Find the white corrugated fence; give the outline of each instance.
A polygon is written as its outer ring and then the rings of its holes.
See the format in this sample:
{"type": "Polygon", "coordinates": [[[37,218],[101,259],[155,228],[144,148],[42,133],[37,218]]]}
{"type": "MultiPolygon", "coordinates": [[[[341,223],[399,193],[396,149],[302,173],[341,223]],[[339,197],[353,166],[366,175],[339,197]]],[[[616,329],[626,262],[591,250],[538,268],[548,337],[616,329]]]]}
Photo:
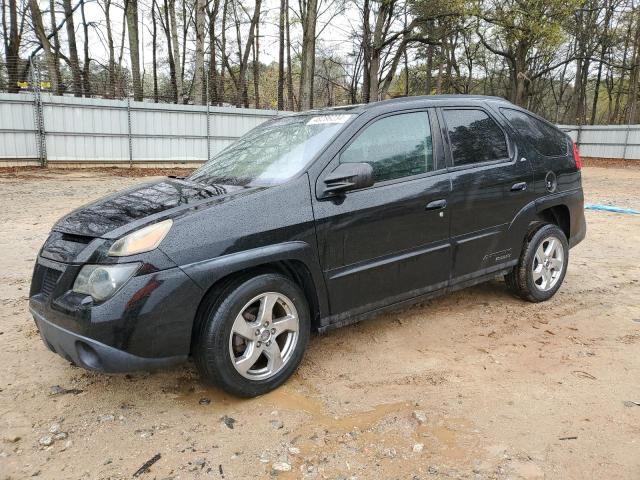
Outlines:
{"type": "Polygon", "coordinates": [[[277,114],[277,111],[232,108],[148,103],[123,100],[88,99],[41,94],[41,114],[38,109],[38,97],[33,94],[0,94],[0,165],[58,164],[127,165],[201,163],[256,126],[277,114]],[[42,120],[42,127],[38,127],[38,120],[42,120]],[[40,147],[41,136],[45,140],[40,147]]]}
{"type": "MultiPolygon", "coordinates": [[[[0,93],[0,166],[35,165],[85,166],[90,165],[126,165],[154,166],[202,163],[249,130],[277,114],[277,111],[216,107],[149,103],[124,100],[90,99],[35,93],[16,94],[0,93]]],[[[562,126],[578,144],[581,156],[587,158],[622,159],[640,160],[640,125],[602,126],[562,126]]]]}

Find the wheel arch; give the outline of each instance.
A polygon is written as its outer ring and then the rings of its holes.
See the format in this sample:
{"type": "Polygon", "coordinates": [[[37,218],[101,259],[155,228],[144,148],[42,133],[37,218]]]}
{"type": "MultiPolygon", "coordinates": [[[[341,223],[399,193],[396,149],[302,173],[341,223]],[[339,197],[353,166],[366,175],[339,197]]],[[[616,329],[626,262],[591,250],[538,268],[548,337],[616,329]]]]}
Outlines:
{"type": "Polygon", "coordinates": [[[550,206],[539,211],[538,212],[538,217],[542,220],[557,225],[564,233],[568,241],[571,235],[571,216],[570,211],[567,205],[561,203],[556,205],[550,206]]]}
{"type": "Polygon", "coordinates": [[[327,315],[328,305],[323,278],[312,247],[304,242],[286,242],[288,243],[253,249],[186,266],[182,268],[204,291],[199,304],[192,328],[192,343],[199,330],[203,315],[204,306],[216,300],[230,288],[233,288],[246,277],[264,273],[279,273],[291,279],[303,290],[310,309],[312,328],[317,329],[321,318],[327,315]]]}
{"type": "Polygon", "coordinates": [[[520,254],[523,242],[531,232],[533,227],[540,222],[551,223],[558,226],[565,234],[568,241],[570,239],[571,229],[571,216],[570,209],[564,201],[562,196],[555,196],[534,200],[521,209],[510,224],[507,230],[511,246],[514,251],[513,258],[518,258],[520,254]]]}

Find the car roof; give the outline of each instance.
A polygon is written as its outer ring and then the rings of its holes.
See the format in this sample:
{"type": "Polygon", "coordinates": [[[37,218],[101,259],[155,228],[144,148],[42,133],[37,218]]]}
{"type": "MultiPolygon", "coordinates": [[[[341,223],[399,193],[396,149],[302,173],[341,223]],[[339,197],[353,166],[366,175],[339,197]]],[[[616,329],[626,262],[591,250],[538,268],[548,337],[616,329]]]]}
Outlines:
{"type": "Polygon", "coordinates": [[[465,105],[476,105],[488,101],[510,105],[514,105],[502,97],[478,95],[457,94],[450,94],[448,95],[432,95],[412,96],[395,98],[366,104],[356,104],[352,105],[322,108],[296,113],[296,115],[318,115],[336,113],[360,113],[366,111],[375,109],[392,107],[396,105],[410,108],[413,102],[417,107],[422,107],[431,105],[435,106],[442,103],[464,106],[465,105]]]}

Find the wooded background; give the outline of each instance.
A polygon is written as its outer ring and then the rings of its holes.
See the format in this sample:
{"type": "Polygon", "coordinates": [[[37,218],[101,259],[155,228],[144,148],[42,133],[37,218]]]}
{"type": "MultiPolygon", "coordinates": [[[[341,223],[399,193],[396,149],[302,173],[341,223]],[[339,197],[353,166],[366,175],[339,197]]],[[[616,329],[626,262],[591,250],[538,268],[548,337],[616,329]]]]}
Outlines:
{"type": "Polygon", "coordinates": [[[637,0],[254,0],[2,0],[2,63],[0,67],[0,90],[16,93],[38,87],[53,94],[194,104],[296,110],[374,101],[397,96],[448,93],[500,95],[557,123],[580,125],[640,123],[640,7],[637,0]]]}

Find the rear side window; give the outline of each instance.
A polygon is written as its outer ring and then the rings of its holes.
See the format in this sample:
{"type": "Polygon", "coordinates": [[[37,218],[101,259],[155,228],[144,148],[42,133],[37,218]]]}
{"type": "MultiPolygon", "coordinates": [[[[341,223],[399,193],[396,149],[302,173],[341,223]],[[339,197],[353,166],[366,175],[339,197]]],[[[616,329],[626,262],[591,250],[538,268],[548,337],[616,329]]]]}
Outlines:
{"type": "Polygon", "coordinates": [[[505,134],[499,126],[484,111],[476,109],[445,109],[443,113],[451,146],[454,166],[459,166],[506,159],[509,155],[505,134]]]}
{"type": "Polygon", "coordinates": [[[425,173],[434,170],[432,141],[428,112],[415,112],[389,116],[376,121],[367,127],[359,135],[340,156],[340,163],[353,163],[362,162],[372,165],[375,182],[381,182],[425,173]]]}
{"type": "Polygon", "coordinates": [[[521,111],[505,108],[500,108],[501,112],[505,116],[516,131],[528,141],[529,141],[536,150],[543,155],[548,156],[562,156],[567,154],[567,141],[565,136],[559,131],[553,127],[521,111]]]}

